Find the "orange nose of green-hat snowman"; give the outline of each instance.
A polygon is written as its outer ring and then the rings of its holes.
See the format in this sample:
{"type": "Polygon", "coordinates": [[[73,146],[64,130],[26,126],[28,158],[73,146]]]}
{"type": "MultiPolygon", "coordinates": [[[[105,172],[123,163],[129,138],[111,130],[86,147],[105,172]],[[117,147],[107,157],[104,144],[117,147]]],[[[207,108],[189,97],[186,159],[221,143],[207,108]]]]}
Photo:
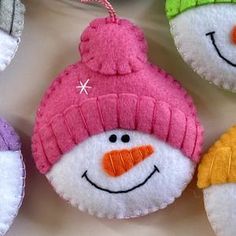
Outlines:
{"type": "Polygon", "coordinates": [[[236,1],[226,0],[207,0],[203,1],[177,0],[166,0],[166,10],[174,40],[177,47],[184,60],[202,77],[220,87],[236,92],[236,28],[236,1]]]}
{"type": "Polygon", "coordinates": [[[130,21],[119,18],[110,4],[106,1],[98,1],[105,5],[111,16],[92,21],[82,34],[79,49],[81,56],[81,60],[69,67],[56,79],[48,90],[39,107],[32,142],[33,155],[38,169],[41,173],[45,174],[59,195],[81,210],[100,217],[117,218],[128,218],[141,216],[162,209],[179,197],[191,179],[200,156],[203,134],[202,128],[197,116],[195,107],[191,99],[181,85],[164,71],[148,62],[147,53],[147,44],[142,31],[130,21]]]}

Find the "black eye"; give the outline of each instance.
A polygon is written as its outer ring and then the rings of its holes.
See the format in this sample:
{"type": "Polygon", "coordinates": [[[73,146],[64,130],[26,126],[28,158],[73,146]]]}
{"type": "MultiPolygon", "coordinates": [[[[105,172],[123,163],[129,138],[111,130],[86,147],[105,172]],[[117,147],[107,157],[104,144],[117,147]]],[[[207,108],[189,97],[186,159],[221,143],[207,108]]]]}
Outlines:
{"type": "Polygon", "coordinates": [[[130,141],[130,136],[126,134],[121,137],[122,142],[127,143],[130,141]]]}
{"type": "Polygon", "coordinates": [[[113,134],[109,137],[109,141],[113,143],[115,143],[117,140],[117,136],[114,134],[113,134]]]}

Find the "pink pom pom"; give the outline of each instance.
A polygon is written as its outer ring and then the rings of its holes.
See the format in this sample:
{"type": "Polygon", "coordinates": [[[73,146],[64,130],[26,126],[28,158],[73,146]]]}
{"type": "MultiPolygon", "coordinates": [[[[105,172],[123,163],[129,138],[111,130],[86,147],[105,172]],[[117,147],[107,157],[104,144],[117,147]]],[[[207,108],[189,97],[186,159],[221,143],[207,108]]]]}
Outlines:
{"type": "Polygon", "coordinates": [[[79,48],[83,62],[92,70],[99,73],[109,75],[123,74],[127,74],[141,70],[147,61],[147,44],[145,40],[143,32],[138,28],[127,20],[121,19],[117,19],[117,22],[113,22],[111,18],[95,19],[81,36],[81,42],[79,48]]]}

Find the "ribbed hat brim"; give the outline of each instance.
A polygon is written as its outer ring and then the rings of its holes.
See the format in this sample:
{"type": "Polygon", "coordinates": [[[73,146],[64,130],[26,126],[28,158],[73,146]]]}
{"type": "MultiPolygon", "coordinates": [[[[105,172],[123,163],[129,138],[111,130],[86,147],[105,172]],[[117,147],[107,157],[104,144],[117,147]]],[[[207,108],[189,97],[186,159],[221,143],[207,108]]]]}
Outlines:
{"type": "Polygon", "coordinates": [[[66,109],[63,113],[52,118],[51,122],[39,129],[36,124],[36,126],[33,138],[33,152],[38,169],[43,173],[47,173],[50,169],[61,157],[65,153],[71,150],[76,145],[80,143],[89,137],[109,130],[120,129],[135,130],[153,135],[174,147],[181,150],[184,154],[195,162],[199,162],[199,155],[201,147],[203,130],[201,126],[194,116],[186,117],[184,113],[180,110],[171,108],[168,103],[157,101],[150,97],[140,97],[134,94],[109,94],[85,100],[81,105],[73,105],[66,109]]]}

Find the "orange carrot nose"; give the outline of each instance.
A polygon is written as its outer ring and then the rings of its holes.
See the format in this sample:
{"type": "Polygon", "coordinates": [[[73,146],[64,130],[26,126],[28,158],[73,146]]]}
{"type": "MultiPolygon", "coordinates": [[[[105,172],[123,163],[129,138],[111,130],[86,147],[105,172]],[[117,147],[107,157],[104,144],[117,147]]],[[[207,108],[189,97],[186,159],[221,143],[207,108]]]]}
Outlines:
{"type": "Polygon", "coordinates": [[[234,26],[231,34],[232,43],[236,45],[236,26],[234,26]]]}
{"type": "Polygon", "coordinates": [[[154,151],[152,146],[150,145],[145,145],[147,146],[142,146],[130,149],[130,150],[126,149],[120,150],[116,150],[109,152],[104,155],[103,160],[102,162],[104,171],[109,175],[115,177],[117,177],[125,173],[142,161],[144,160],[151,155],[154,151]]]}

